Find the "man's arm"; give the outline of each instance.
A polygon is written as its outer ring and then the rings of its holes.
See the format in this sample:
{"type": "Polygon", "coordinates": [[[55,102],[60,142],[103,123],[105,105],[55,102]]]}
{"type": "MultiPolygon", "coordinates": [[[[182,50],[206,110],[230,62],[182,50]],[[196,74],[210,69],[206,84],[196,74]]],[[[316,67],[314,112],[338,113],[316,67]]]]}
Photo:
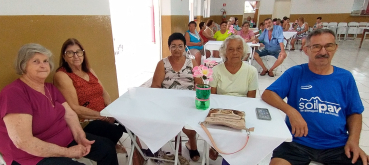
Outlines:
{"type": "Polygon", "coordinates": [[[262,100],[271,105],[283,111],[289,118],[291,125],[292,128],[291,133],[295,135],[295,137],[298,137],[307,136],[308,132],[308,129],[307,124],[298,111],[289,105],[285,102],[283,100],[278,94],[274,92],[269,90],[265,90],[261,96],[262,100]]]}
{"type": "Polygon", "coordinates": [[[362,115],[360,114],[355,113],[347,117],[347,126],[349,134],[349,137],[346,144],[344,148],[345,149],[345,153],[348,158],[351,158],[352,156],[352,162],[353,164],[356,163],[357,159],[360,157],[365,165],[368,163],[369,159],[365,152],[359,147],[359,143],[360,135],[362,127],[362,115]],[[351,157],[351,152],[353,153],[351,157]]]}

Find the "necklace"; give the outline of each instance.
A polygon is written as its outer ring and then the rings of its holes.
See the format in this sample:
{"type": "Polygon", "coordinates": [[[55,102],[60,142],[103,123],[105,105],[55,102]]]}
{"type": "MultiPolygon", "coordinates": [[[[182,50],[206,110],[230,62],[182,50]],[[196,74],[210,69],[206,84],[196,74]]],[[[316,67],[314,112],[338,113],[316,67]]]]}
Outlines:
{"type": "Polygon", "coordinates": [[[51,94],[47,87],[45,87],[46,90],[51,98],[50,98],[46,95],[46,91],[45,93],[45,97],[46,96],[53,107],[54,107],[54,103],[53,105],[51,94]]]}

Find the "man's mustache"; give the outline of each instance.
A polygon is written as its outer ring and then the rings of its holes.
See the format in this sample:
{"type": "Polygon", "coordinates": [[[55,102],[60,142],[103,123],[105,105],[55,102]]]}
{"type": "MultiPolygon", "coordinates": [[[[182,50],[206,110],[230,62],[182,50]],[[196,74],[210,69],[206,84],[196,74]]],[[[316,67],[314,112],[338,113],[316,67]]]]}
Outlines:
{"type": "Polygon", "coordinates": [[[323,54],[325,55],[318,55],[314,57],[316,58],[329,58],[329,55],[327,54],[323,54]]]}

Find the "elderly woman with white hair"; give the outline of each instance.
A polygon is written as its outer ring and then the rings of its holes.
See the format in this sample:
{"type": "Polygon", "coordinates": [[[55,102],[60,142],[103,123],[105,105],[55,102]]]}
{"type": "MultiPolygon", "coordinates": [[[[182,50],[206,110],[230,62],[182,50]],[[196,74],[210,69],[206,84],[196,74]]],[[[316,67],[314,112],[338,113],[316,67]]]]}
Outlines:
{"type": "Polygon", "coordinates": [[[118,163],[114,145],[112,142],[105,138],[89,134],[85,134],[79,123],[77,115],[70,107],[56,87],[49,83],[45,83],[45,80],[53,69],[54,65],[50,59],[52,54],[49,50],[38,44],[26,44],[19,50],[16,62],[16,71],[21,77],[5,87],[0,93],[0,134],[0,150],[7,164],[12,165],[26,164],[29,165],[41,165],[64,164],[81,165],[83,164],[73,160],[73,158],[78,158],[85,157],[95,161],[99,164],[110,165],[117,165],[118,163]]]}
{"type": "Polygon", "coordinates": [[[225,40],[221,46],[219,52],[224,61],[224,63],[218,65],[213,68],[213,81],[210,82],[211,89],[211,93],[214,94],[228,95],[245,97],[249,97],[256,98],[256,91],[258,87],[258,79],[257,72],[256,68],[251,65],[243,62],[243,59],[247,57],[248,50],[249,48],[245,42],[243,38],[238,35],[232,35],[225,40]]]}

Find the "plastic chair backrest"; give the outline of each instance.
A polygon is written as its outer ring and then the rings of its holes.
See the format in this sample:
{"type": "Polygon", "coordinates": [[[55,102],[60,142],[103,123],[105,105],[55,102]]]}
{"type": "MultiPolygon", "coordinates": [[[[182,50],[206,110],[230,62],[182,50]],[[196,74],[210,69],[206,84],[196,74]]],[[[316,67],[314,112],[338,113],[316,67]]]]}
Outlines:
{"type": "Polygon", "coordinates": [[[328,22],[322,22],[323,27],[324,26],[328,26],[328,22]]]}
{"type": "Polygon", "coordinates": [[[336,22],[331,22],[327,24],[329,25],[327,26],[336,26],[337,28],[338,23],[336,22]]]}
{"type": "Polygon", "coordinates": [[[362,27],[364,27],[368,25],[368,22],[359,22],[359,26],[362,27]]]}
{"type": "Polygon", "coordinates": [[[349,22],[348,25],[350,27],[358,27],[359,25],[359,23],[357,22],[349,22]]]}
{"type": "Polygon", "coordinates": [[[347,23],[345,22],[340,22],[339,24],[338,22],[338,27],[347,27],[347,23]]]}
{"type": "Polygon", "coordinates": [[[187,52],[186,50],[186,56],[190,59],[195,59],[195,56],[191,54],[189,49],[188,48],[186,44],[186,48],[187,52]]]}

